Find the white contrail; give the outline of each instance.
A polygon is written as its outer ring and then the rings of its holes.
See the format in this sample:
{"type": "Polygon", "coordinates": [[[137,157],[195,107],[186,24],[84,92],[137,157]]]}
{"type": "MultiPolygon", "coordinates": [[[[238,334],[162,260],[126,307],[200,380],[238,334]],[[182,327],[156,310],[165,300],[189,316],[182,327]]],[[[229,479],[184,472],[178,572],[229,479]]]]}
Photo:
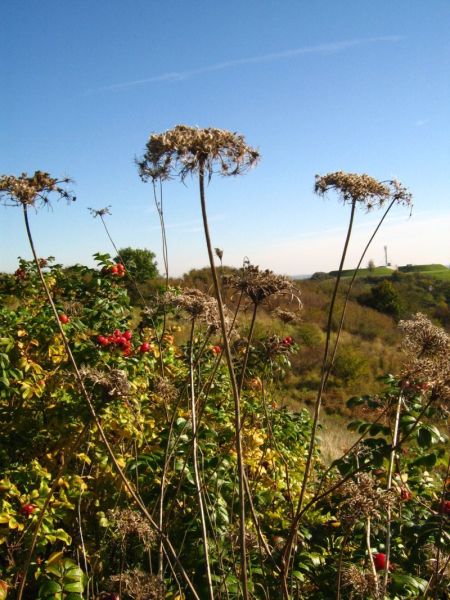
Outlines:
{"type": "Polygon", "coordinates": [[[180,72],[170,72],[159,75],[149,77],[110,85],[88,90],[87,93],[103,91],[113,91],[150,83],[161,82],[173,82],[185,80],[194,76],[216,71],[224,70],[238,66],[252,64],[283,60],[302,55],[309,54],[331,54],[345,50],[354,47],[374,43],[395,43],[401,41],[403,38],[399,36],[383,36],[361,39],[349,40],[303,47],[279,52],[227,61],[204,67],[180,72]]]}

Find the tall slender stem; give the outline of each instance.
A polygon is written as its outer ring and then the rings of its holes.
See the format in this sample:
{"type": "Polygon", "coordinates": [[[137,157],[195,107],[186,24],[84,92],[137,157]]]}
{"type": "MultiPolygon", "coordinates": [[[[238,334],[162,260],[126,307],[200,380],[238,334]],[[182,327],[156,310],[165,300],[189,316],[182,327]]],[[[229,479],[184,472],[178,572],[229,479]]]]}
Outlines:
{"type": "Polygon", "coordinates": [[[367,243],[361,255],[358,263],[355,269],[348,288],[346,294],[340,320],[336,337],[334,343],[330,360],[329,360],[324,383],[326,385],[334,363],[342,330],[351,291],[356,277],[366,254],[372,242],[388,214],[396,201],[395,197],[391,202],[378,223],[367,243]]]}
{"type": "Polygon", "coordinates": [[[206,242],[213,281],[218,307],[223,341],[232,390],[234,401],[234,425],[235,429],[238,477],[239,499],[239,535],[241,558],[241,575],[242,595],[244,600],[248,600],[247,560],[246,553],[245,501],[244,472],[244,466],[241,431],[240,400],[240,395],[233,364],[224,313],[222,298],[216,269],[214,263],[214,255],[209,230],[206,206],[206,198],[204,186],[204,180],[205,172],[204,165],[202,162],[199,167],[199,185],[202,216],[206,242]]]}
{"type": "MultiPolygon", "coordinates": [[[[74,357],[67,337],[60,321],[58,313],[51,294],[43,275],[35,248],[28,217],[27,206],[23,204],[23,210],[25,225],[30,246],[42,285],[48,302],[54,315],[59,331],[61,335],[64,347],[75,374],[81,392],[86,401],[87,405],[102,441],[118,475],[129,492],[132,499],[152,526],[161,536],[164,542],[165,549],[173,558],[183,576],[186,583],[196,600],[200,599],[187,573],[182,565],[174,548],[168,538],[160,529],[136,492],[133,486],[126,476],[119,464],[105,433],[90,396],[86,388],[77,363],[74,357]]],[[[17,600],[22,600],[25,584],[24,577],[19,588],[17,600]]]]}
{"type": "MultiPolygon", "coordinates": [[[[395,450],[398,440],[400,418],[403,396],[401,392],[398,398],[395,416],[393,436],[388,469],[387,480],[387,493],[392,489],[392,479],[396,450],[395,450]]],[[[386,559],[386,564],[383,578],[382,589],[382,597],[384,597],[386,591],[388,580],[391,543],[391,507],[388,502],[387,512],[386,535],[385,549],[386,559]]]]}
{"type": "Polygon", "coordinates": [[[310,473],[318,427],[318,423],[325,383],[327,364],[331,335],[333,313],[346,256],[352,231],[353,224],[356,206],[356,200],[352,201],[351,210],[348,228],[340,263],[334,287],[328,315],[325,348],[322,362],[321,379],[319,388],[315,404],[313,422],[308,451],[303,480],[295,517],[292,524],[282,556],[283,570],[283,592],[286,600],[288,599],[287,588],[287,579],[293,543],[295,536],[310,473]]]}
{"type": "Polygon", "coordinates": [[[367,549],[369,562],[374,580],[375,588],[375,596],[377,600],[380,596],[379,591],[379,582],[375,564],[374,559],[371,548],[371,520],[370,515],[367,519],[366,528],[366,547],[367,549]]]}
{"type": "Polygon", "coordinates": [[[189,349],[190,390],[191,417],[192,427],[192,445],[193,461],[194,477],[201,522],[202,534],[202,538],[204,549],[206,571],[208,586],[208,593],[210,600],[214,600],[214,595],[209,555],[209,548],[206,522],[201,483],[198,465],[198,437],[197,430],[198,426],[197,421],[196,395],[195,390],[194,365],[194,353],[193,351],[194,341],[195,319],[192,319],[189,349]]]}
{"type": "Polygon", "coordinates": [[[244,358],[239,386],[239,394],[241,394],[245,378],[245,373],[248,361],[250,350],[251,343],[253,336],[256,319],[257,310],[258,308],[258,304],[254,302],[253,308],[252,317],[249,331],[245,355],[244,358]]]}

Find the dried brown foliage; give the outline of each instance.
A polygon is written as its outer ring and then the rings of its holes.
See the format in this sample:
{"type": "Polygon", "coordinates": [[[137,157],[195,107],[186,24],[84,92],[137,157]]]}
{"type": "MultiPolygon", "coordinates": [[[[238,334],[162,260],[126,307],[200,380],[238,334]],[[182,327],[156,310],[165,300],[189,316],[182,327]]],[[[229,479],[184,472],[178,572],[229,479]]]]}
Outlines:
{"type": "Polygon", "coordinates": [[[397,494],[393,491],[385,491],[379,488],[377,484],[368,473],[361,473],[356,480],[350,480],[341,486],[339,494],[343,499],[339,506],[339,517],[347,526],[352,526],[357,522],[368,518],[379,519],[393,503],[397,500],[397,494]]]}
{"type": "Polygon", "coordinates": [[[278,295],[290,295],[292,299],[296,299],[300,307],[299,291],[291,280],[284,276],[278,275],[269,270],[260,270],[258,266],[248,264],[241,268],[236,273],[223,278],[224,285],[237,291],[241,292],[251,300],[254,304],[259,305],[271,296],[278,295]]]}
{"type": "Polygon", "coordinates": [[[126,596],[134,600],[163,600],[165,596],[164,591],[157,577],[144,572],[138,569],[134,569],[111,577],[110,582],[116,587],[118,584],[122,589],[126,596]]]}
{"type": "Polygon", "coordinates": [[[424,314],[418,313],[408,320],[400,321],[399,326],[404,335],[403,342],[403,348],[407,356],[402,372],[403,379],[411,382],[424,384],[424,391],[431,393],[434,402],[446,411],[450,410],[450,336],[442,329],[436,326],[424,314]]]}
{"type": "Polygon", "coordinates": [[[173,291],[169,291],[164,294],[162,299],[164,303],[170,306],[178,308],[187,314],[191,320],[205,324],[214,331],[220,329],[220,319],[217,300],[211,296],[197,289],[186,288],[179,293],[173,291]]]}
{"type": "Polygon", "coordinates": [[[36,207],[38,203],[45,204],[49,203],[51,194],[58,199],[65,199],[73,202],[76,198],[61,185],[70,183],[70,178],[59,179],[51,177],[48,173],[40,171],[36,171],[32,177],[23,172],[20,176],[6,175],[0,176],[0,200],[5,204],[12,203],[13,207],[21,205],[25,207],[30,206],[36,207]]]}
{"type": "Polygon", "coordinates": [[[197,172],[202,168],[210,177],[213,172],[217,171],[224,176],[238,175],[256,163],[259,158],[259,152],[245,143],[244,136],[225,130],[213,128],[200,128],[183,125],[178,125],[172,129],[160,134],[151,135],[146,146],[146,152],[141,160],[137,161],[140,177],[144,180],[166,179],[173,175],[179,176],[183,179],[189,174],[197,172]]]}
{"type": "Polygon", "coordinates": [[[338,171],[322,176],[316,175],[315,188],[315,192],[320,195],[325,195],[328,191],[333,190],[339,194],[344,203],[359,203],[364,205],[369,210],[375,207],[382,207],[386,202],[394,200],[396,203],[411,206],[412,204],[412,197],[409,191],[396,180],[390,180],[386,182],[381,182],[366,174],[347,173],[342,171],[338,171]]]}
{"type": "Polygon", "coordinates": [[[352,595],[351,598],[359,598],[361,599],[374,597],[376,593],[376,584],[374,576],[371,572],[360,570],[356,565],[350,565],[342,570],[342,587],[349,589],[352,595]]]}
{"type": "Polygon", "coordinates": [[[125,371],[120,369],[110,369],[106,371],[101,371],[97,369],[88,367],[81,367],[80,373],[84,381],[90,383],[94,386],[100,386],[108,396],[113,398],[128,396],[130,393],[130,385],[125,371]]]}
{"type": "Polygon", "coordinates": [[[155,540],[155,534],[148,521],[143,518],[139,512],[130,509],[116,510],[109,511],[108,516],[112,526],[113,531],[121,538],[121,543],[123,544],[129,536],[137,536],[145,549],[150,549],[155,540]]]}

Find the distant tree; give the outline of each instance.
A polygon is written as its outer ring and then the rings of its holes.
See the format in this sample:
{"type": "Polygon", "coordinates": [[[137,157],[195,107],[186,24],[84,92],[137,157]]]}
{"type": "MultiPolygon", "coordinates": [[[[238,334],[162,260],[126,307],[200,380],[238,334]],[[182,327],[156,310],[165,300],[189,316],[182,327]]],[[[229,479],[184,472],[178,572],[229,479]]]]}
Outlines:
{"type": "Polygon", "coordinates": [[[401,298],[399,293],[391,281],[385,279],[372,288],[369,296],[364,303],[369,306],[379,311],[397,318],[399,317],[403,309],[401,298]]]}
{"type": "Polygon", "coordinates": [[[325,272],[316,272],[314,273],[313,273],[310,279],[319,281],[321,280],[328,279],[330,278],[330,274],[325,272]]]}
{"type": "Polygon", "coordinates": [[[131,275],[135,278],[137,282],[142,283],[148,280],[155,279],[159,275],[155,258],[155,254],[151,251],[147,249],[134,249],[130,247],[119,249],[119,256],[116,256],[114,260],[118,263],[122,259],[125,266],[131,275]]]}
{"type": "Polygon", "coordinates": [[[368,267],[369,271],[373,271],[374,270],[376,265],[375,264],[374,260],[372,259],[371,258],[368,262],[368,267]]]}

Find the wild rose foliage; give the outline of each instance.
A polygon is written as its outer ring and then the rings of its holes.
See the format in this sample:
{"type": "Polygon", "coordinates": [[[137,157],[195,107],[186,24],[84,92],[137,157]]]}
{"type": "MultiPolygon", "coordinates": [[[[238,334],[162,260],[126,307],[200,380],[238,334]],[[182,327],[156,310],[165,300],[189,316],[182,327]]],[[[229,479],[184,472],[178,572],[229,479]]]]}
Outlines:
{"type": "MultiPolygon", "coordinates": [[[[405,335],[405,368],[398,378],[387,376],[383,395],[352,397],[349,407],[359,406],[366,418],[349,424],[360,436],[357,442],[328,468],[322,462],[316,438],[320,401],[312,424],[308,411],[293,413],[282,406],[280,384],[299,345],[290,333],[255,335],[254,327],[261,305],[281,296],[295,304],[293,310],[280,309],[276,312],[283,325],[299,319],[299,292],[290,280],[248,264],[223,281],[252,309],[251,328],[240,328],[238,315],[227,311],[216,285],[216,298],[194,289],[160,289],[147,307],[131,307],[126,284],[133,280],[125,264],[114,264],[108,255],[96,255],[98,269],[79,266],[66,270],[49,260],[22,261],[8,286],[15,303],[0,308],[0,421],[4,434],[0,444],[0,594],[17,592],[17,598],[97,599],[288,598],[327,600],[331,598],[433,598],[448,587],[449,532],[448,439],[443,432],[448,414],[448,337],[420,314],[401,325],[405,335]],[[180,319],[190,335],[177,338],[180,319]]],[[[260,155],[240,135],[224,130],[181,126],[150,137],[138,171],[145,181],[198,173],[203,210],[205,206],[203,177],[217,171],[223,176],[236,175],[256,163],[260,155]]],[[[368,176],[338,172],[315,179],[319,195],[334,189],[344,201],[372,208],[394,203],[411,204],[411,194],[396,181],[379,182],[368,176]]],[[[51,196],[71,198],[61,182],[39,171],[32,176],[0,178],[1,199],[24,208],[48,201],[51,196]]],[[[326,352],[320,394],[326,393],[326,352]]],[[[327,341],[331,337],[332,299],[327,341]]]]}

